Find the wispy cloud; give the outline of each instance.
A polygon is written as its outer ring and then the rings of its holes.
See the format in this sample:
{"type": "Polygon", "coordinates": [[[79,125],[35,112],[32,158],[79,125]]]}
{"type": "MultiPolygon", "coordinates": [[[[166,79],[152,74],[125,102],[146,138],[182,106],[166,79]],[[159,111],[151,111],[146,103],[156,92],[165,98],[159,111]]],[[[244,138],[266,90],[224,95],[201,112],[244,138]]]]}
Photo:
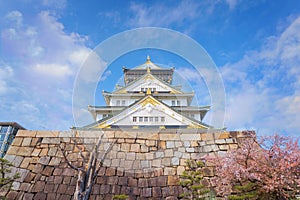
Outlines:
{"type": "MultiPolygon", "coordinates": [[[[56,15],[48,11],[43,11],[31,18],[20,11],[15,10],[7,13],[4,19],[7,22],[1,32],[1,41],[3,45],[2,58],[0,58],[1,63],[6,63],[5,67],[0,69],[0,92],[6,92],[11,89],[9,95],[0,96],[0,102],[10,102],[11,104],[6,108],[10,114],[12,120],[17,120],[22,124],[36,127],[54,129],[68,129],[72,122],[72,90],[75,74],[89,54],[91,50],[85,46],[86,37],[73,32],[68,33],[64,30],[64,26],[56,15]],[[62,123],[57,123],[55,119],[62,120],[62,123]],[[11,62],[14,60],[18,60],[18,62],[11,62]],[[18,107],[23,109],[16,110],[18,107]],[[32,125],[33,121],[35,125],[32,125]]],[[[44,1],[45,4],[51,4],[51,1],[44,1]]],[[[1,119],[5,121],[10,119],[1,119]]]]}
{"type": "Polygon", "coordinates": [[[0,63],[0,95],[4,95],[11,90],[10,86],[8,85],[9,79],[13,77],[14,72],[12,68],[12,67],[9,66],[4,63],[0,63]]]}
{"type": "Polygon", "coordinates": [[[238,0],[225,0],[225,1],[228,5],[230,10],[236,9],[235,8],[238,3],[238,0]]]}
{"type": "Polygon", "coordinates": [[[132,3],[130,7],[131,12],[135,15],[129,22],[129,25],[134,27],[155,26],[164,26],[166,27],[175,23],[183,25],[187,21],[195,19],[199,16],[199,7],[200,5],[195,2],[191,1],[180,1],[180,3],[176,3],[169,5],[163,4],[161,3],[148,6],[144,4],[136,3],[132,3]]]}
{"type": "Polygon", "coordinates": [[[300,120],[300,105],[299,101],[300,97],[300,65],[300,17],[298,17],[281,33],[276,36],[270,36],[266,41],[259,51],[248,52],[243,59],[233,64],[227,63],[221,70],[226,87],[228,102],[227,125],[232,128],[246,128],[250,126],[270,133],[280,131],[284,131],[294,132],[300,128],[300,124],[295,122],[300,120]]]}

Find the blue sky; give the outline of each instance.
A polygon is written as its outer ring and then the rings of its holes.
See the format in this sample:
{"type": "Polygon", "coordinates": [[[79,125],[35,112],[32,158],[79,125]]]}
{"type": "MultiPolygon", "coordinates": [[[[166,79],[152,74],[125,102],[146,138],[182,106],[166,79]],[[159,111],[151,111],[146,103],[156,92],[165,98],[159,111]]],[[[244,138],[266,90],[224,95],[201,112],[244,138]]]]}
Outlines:
{"type": "MultiPolygon", "coordinates": [[[[141,27],[159,27],[168,28],[186,34],[202,45],[211,57],[219,70],[224,82],[226,97],[226,107],[225,126],[230,130],[253,129],[262,134],[279,133],[293,135],[298,135],[300,128],[300,4],[299,0],[257,1],[222,0],[214,1],[107,1],[27,0],[0,0],[0,29],[1,33],[0,66],[0,121],[16,121],[29,129],[49,129],[65,130],[74,124],[72,114],[72,94],[74,81],[77,73],[89,53],[100,43],[115,34],[128,30],[141,27]]],[[[101,80],[101,87],[109,91],[113,90],[116,81],[120,78],[122,65],[133,67],[144,62],[146,55],[150,54],[153,62],[174,66],[187,81],[191,84],[200,78],[195,75],[187,63],[165,52],[150,49],[122,56],[108,67],[101,80]]],[[[205,85],[199,84],[205,88],[199,91],[200,105],[209,103],[205,85]]],[[[99,97],[96,96],[96,103],[100,105],[103,101],[99,92],[99,97]]]]}

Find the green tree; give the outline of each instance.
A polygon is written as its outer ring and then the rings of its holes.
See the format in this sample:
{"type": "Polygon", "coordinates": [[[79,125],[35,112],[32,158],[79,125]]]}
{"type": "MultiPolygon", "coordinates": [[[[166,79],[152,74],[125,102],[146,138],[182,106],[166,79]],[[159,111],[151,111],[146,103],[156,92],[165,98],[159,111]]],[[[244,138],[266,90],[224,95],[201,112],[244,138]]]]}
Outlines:
{"type": "Polygon", "coordinates": [[[233,200],[252,200],[259,199],[259,195],[257,189],[256,184],[249,181],[246,183],[242,183],[239,185],[235,185],[233,188],[233,190],[234,192],[228,196],[228,199],[233,200]]]}
{"type": "Polygon", "coordinates": [[[10,177],[11,171],[11,167],[14,165],[7,160],[3,158],[0,158],[0,190],[1,192],[0,199],[5,199],[5,197],[8,193],[9,192],[14,181],[20,177],[18,173],[14,174],[11,176],[10,177]]]}
{"type": "Polygon", "coordinates": [[[183,188],[184,192],[179,196],[183,199],[201,200],[204,199],[208,198],[209,196],[210,189],[206,187],[202,184],[203,178],[203,169],[204,165],[202,161],[199,161],[189,160],[185,163],[187,168],[180,177],[180,184],[183,188]]]}
{"type": "Polygon", "coordinates": [[[121,199],[119,200],[123,199],[124,200],[128,199],[128,195],[120,194],[122,195],[114,195],[113,198],[114,200],[121,199]]]}

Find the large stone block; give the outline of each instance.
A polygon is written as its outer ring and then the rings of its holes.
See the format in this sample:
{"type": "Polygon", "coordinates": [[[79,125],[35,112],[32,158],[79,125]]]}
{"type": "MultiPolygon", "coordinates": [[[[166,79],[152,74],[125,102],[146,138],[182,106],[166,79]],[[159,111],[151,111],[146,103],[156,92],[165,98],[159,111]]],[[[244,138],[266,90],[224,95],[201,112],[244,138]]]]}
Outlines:
{"type": "Polygon", "coordinates": [[[60,184],[58,188],[57,193],[61,194],[65,194],[67,190],[68,186],[69,185],[61,184],[60,184]]]}
{"type": "Polygon", "coordinates": [[[156,142],[158,141],[155,140],[146,140],[145,143],[147,146],[156,146],[156,142]]]}
{"type": "Polygon", "coordinates": [[[171,163],[174,167],[175,166],[179,165],[180,161],[178,157],[174,157],[171,159],[171,163]]]}
{"type": "Polygon", "coordinates": [[[52,157],[49,163],[50,166],[58,166],[60,164],[61,160],[61,158],[56,157],[52,157]]]}
{"type": "Polygon", "coordinates": [[[226,139],[230,137],[230,136],[229,132],[222,132],[218,135],[217,139],[226,139]]]}
{"type": "Polygon", "coordinates": [[[37,131],[27,130],[19,130],[16,137],[35,137],[37,133],[37,131]]]}
{"type": "Polygon", "coordinates": [[[136,153],[132,152],[128,153],[126,153],[126,159],[129,160],[135,160],[136,158],[136,153]]]}
{"type": "Polygon", "coordinates": [[[147,140],[143,139],[136,139],[136,143],[141,144],[145,144],[145,141],[147,140]]]}
{"type": "Polygon", "coordinates": [[[35,183],[32,189],[32,192],[42,192],[43,191],[45,186],[45,182],[43,181],[39,181],[35,183]]]}
{"type": "Polygon", "coordinates": [[[19,149],[19,147],[15,146],[10,146],[7,152],[6,151],[6,155],[16,155],[19,149]]]}
{"type": "Polygon", "coordinates": [[[24,138],[22,144],[22,146],[30,146],[32,138],[28,137],[29,138],[24,138]]]}
{"type": "Polygon", "coordinates": [[[119,131],[115,131],[114,136],[116,138],[126,139],[130,138],[133,139],[137,138],[137,133],[135,132],[129,132],[119,131]]]}
{"type": "Polygon", "coordinates": [[[149,168],[151,164],[151,161],[147,160],[141,160],[141,168],[149,168]]]}
{"type": "Polygon", "coordinates": [[[140,152],[140,144],[131,144],[130,151],[133,152],[140,152]]]}
{"type": "Polygon", "coordinates": [[[133,187],[139,186],[137,184],[137,179],[130,177],[128,179],[128,186],[133,187]]]}
{"type": "Polygon", "coordinates": [[[138,181],[138,186],[141,187],[148,187],[148,179],[142,178],[141,177],[138,181]]]}
{"type": "Polygon", "coordinates": [[[74,131],[63,131],[59,132],[59,137],[62,138],[74,138],[76,136],[76,132],[74,131]]]}
{"type": "Polygon", "coordinates": [[[58,131],[37,131],[36,133],[36,137],[41,137],[46,138],[44,137],[51,138],[58,138],[60,132],[58,131]]]}
{"type": "Polygon", "coordinates": [[[132,169],[140,169],[141,167],[141,161],[139,160],[134,160],[133,162],[132,169]]]}
{"type": "Polygon", "coordinates": [[[161,164],[164,166],[170,166],[171,164],[171,159],[169,158],[163,158],[161,164]]]}
{"type": "Polygon", "coordinates": [[[176,140],[178,140],[176,141],[181,140],[180,135],[175,133],[162,133],[159,135],[159,139],[162,140],[167,141],[171,141],[172,139],[172,141],[176,140]]]}
{"type": "Polygon", "coordinates": [[[152,189],[152,193],[153,197],[162,197],[161,187],[153,187],[152,189]]]}
{"type": "Polygon", "coordinates": [[[22,137],[17,136],[13,141],[11,146],[21,146],[23,139],[22,137]]]}
{"type": "Polygon", "coordinates": [[[154,140],[158,140],[159,138],[159,134],[155,133],[144,132],[140,132],[137,134],[137,138],[141,139],[154,140]]]}
{"type": "Polygon", "coordinates": [[[126,143],[122,143],[124,144],[121,144],[121,150],[125,152],[129,152],[130,148],[130,144],[126,143]]]}
{"type": "Polygon", "coordinates": [[[168,176],[168,180],[167,184],[170,186],[177,185],[179,185],[179,180],[178,176],[168,176]]]}
{"type": "Polygon", "coordinates": [[[47,176],[51,176],[54,169],[53,167],[47,166],[46,166],[42,172],[43,175],[47,176]]]}
{"type": "Polygon", "coordinates": [[[192,153],[190,152],[195,152],[195,148],[186,148],[186,152],[192,153]]]}
{"type": "Polygon", "coordinates": [[[153,160],[152,161],[152,167],[161,167],[162,165],[162,160],[160,159],[155,159],[153,160]]]}
{"type": "Polygon", "coordinates": [[[175,144],[174,141],[166,141],[166,146],[167,150],[169,148],[175,148],[175,144]]]}
{"type": "MultiPolygon", "coordinates": [[[[47,195],[45,193],[41,192],[37,193],[36,193],[33,199],[35,200],[46,199],[47,195]]],[[[30,195],[28,195],[28,198],[33,197],[30,195]]]]}
{"type": "Polygon", "coordinates": [[[111,176],[107,177],[107,184],[110,185],[116,185],[118,182],[118,177],[116,176],[111,176]]]}
{"type": "Polygon", "coordinates": [[[174,155],[173,149],[167,149],[164,151],[165,157],[173,157],[174,155]]]}
{"type": "Polygon", "coordinates": [[[20,166],[20,168],[24,168],[24,169],[28,167],[30,163],[31,159],[30,157],[25,157],[22,162],[20,166]]]}
{"type": "Polygon", "coordinates": [[[29,191],[31,187],[31,184],[29,183],[21,183],[20,188],[19,186],[19,190],[24,191],[29,191]]]}
{"type": "Polygon", "coordinates": [[[112,167],[110,167],[106,169],[106,171],[105,175],[108,176],[115,176],[116,174],[116,168],[112,167]]]}
{"type": "Polygon", "coordinates": [[[48,165],[49,161],[50,161],[50,157],[48,156],[44,156],[46,157],[40,157],[38,163],[42,164],[43,165],[48,165]]]}
{"type": "Polygon", "coordinates": [[[156,151],[158,152],[155,152],[155,158],[163,158],[164,156],[164,152],[160,151],[156,151]]]}
{"type": "Polygon", "coordinates": [[[53,138],[49,137],[44,137],[42,141],[42,144],[60,144],[60,139],[57,137],[51,137],[53,138]]]}
{"type": "Polygon", "coordinates": [[[165,167],[164,170],[164,175],[168,175],[166,176],[171,175],[176,175],[176,168],[170,167],[165,167]]]}
{"type": "Polygon", "coordinates": [[[20,147],[17,154],[15,155],[26,156],[30,156],[33,150],[33,147],[20,147]]]}
{"type": "Polygon", "coordinates": [[[199,134],[193,134],[184,133],[180,134],[180,139],[183,141],[188,141],[201,140],[201,136],[199,132],[199,134]]]}
{"type": "Polygon", "coordinates": [[[183,175],[181,174],[185,171],[185,167],[183,166],[178,166],[177,169],[177,175],[183,175]]]}
{"type": "Polygon", "coordinates": [[[151,197],[152,195],[152,188],[143,188],[142,191],[142,195],[140,196],[145,197],[151,197]]]}
{"type": "Polygon", "coordinates": [[[144,153],[149,152],[149,147],[144,144],[142,144],[140,150],[140,151],[144,153]]]}
{"type": "MultiPolygon", "coordinates": [[[[77,130],[75,134],[77,136],[75,137],[83,138],[87,138],[85,137],[92,138],[97,138],[97,139],[102,135],[105,133],[101,131],[97,131],[83,130],[77,130]]],[[[113,133],[104,134],[106,135],[102,138],[110,138],[110,134],[112,134],[114,137],[114,133],[112,132],[113,133]]]]}

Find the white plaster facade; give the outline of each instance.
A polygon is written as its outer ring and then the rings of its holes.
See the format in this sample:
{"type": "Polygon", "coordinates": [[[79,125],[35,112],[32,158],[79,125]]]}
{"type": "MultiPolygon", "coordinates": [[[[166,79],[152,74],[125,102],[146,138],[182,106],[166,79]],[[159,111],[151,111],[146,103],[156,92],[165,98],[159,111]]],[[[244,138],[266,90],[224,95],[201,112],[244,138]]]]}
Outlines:
{"type": "Polygon", "coordinates": [[[89,110],[96,121],[100,124],[98,127],[124,126],[165,126],[193,126],[198,123],[198,127],[207,128],[209,125],[203,125],[202,121],[206,113],[211,108],[208,106],[200,107],[190,106],[195,93],[189,92],[185,92],[180,89],[172,85],[173,74],[174,68],[161,68],[151,62],[149,56],[145,63],[135,68],[131,69],[123,68],[125,86],[118,86],[116,90],[112,92],[102,91],[106,102],[106,106],[89,106],[89,110]]]}

